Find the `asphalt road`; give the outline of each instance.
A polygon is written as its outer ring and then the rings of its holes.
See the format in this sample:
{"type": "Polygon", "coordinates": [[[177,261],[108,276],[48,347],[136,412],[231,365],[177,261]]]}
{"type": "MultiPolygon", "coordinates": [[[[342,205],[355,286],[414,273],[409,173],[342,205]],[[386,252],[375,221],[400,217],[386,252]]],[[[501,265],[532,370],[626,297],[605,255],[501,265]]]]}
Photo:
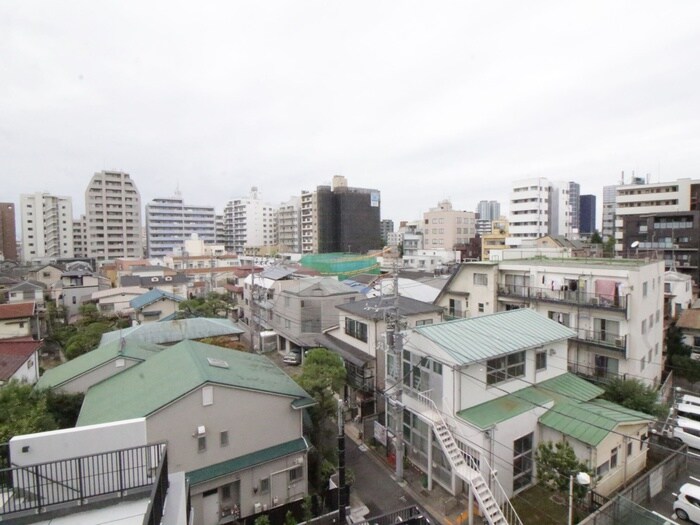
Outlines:
{"type": "Polygon", "coordinates": [[[680,487],[686,483],[692,483],[700,486],[700,452],[689,448],[688,470],[687,474],[682,476],[671,485],[670,489],[664,490],[653,499],[647,508],[660,514],[666,518],[680,524],[689,523],[684,522],[677,518],[673,512],[673,503],[675,499],[674,493],[678,493],[680,487]]]}

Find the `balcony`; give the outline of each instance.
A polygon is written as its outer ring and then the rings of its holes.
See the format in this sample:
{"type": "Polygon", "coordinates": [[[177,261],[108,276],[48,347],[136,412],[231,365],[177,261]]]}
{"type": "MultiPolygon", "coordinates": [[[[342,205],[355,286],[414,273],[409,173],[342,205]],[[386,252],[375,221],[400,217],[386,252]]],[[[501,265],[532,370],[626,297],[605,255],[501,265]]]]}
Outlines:
{"type": "Polygon", "coordinates": [[[553,290],[549,288],[515,285],[499,285],[498,297],[522,299],[529,301],[538,301],[554,303],[564,303],[584,307],[605,309],[608,310],[626,311],[627,301],[625,296],[610,297],[609,295],[590,293],[582,291],[561,290],[557,289],[553,290]]]}
{"type": "Polygon", "coordinates": [[[573,339],[579,341],[597,345],[606,348],[618,351],[622,353],[626,356],[626,346],[627,336],[625,335],[614,334],[606,331],[596,331],[592,330],[578,329],[577,334],[573,339]]]}

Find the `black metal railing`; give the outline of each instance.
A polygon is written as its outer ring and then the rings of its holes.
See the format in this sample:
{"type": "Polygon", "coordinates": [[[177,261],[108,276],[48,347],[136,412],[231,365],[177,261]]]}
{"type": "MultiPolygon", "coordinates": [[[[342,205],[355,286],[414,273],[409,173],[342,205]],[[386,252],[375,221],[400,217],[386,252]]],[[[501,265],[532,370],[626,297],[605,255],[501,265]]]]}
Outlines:
{"type": "Polygon", "coordinates": [[[577,329],[577,336],[574,338],[578,340],[595,344],[619,351],[626,354],[626,348],[627,336],[612,333],[605,331],[601,331],[581,329],[577,329]]]}
{"type": "Polygon", "coordinates": [[[168,474],[167,451],[163,446],[162,453],[162,458],[159,463],[156,475],[156,481],[151,491],[149,504],[143,520],[143,525],[157,525],[161,523],[162,518],[164,511],[165,503],[168,487],[168,474]]]}
{"type": "Polygon", "coordinates": [[[0,470],[0,487],[12,494],[0,509],[0,522],[9,514],[30,511],[34,513],[48,511],[50,507],[76,501],[83,502],[95,497],[113,494],[117,497],[123,497],[126,491],[152,487],[157,480],[157,475],[165,459],[165,444],[161,443],[32,465],[8,467],[0,470]]]}
{"type": "Polygon", "coordinates": [[[602,294],[591,293],[578,290],[574,291],[560,288],[554,289],[543,287],[539,287],[519,285],[499,285],[498,292],[500,296],[520,298],[531,300],[537,300],[553,302],[560,302],[582,306],[606,308],[626,311],[626,296],[613,296],[602,294]]]}
{"type": "Polygon", "coordinates": [[[573,373],[599,383],[606,383],[616,379],[625,379],[627,375],[613,372],[602,366],[591,366],[569,361],[568,364],[568,370],[573,373]]]}

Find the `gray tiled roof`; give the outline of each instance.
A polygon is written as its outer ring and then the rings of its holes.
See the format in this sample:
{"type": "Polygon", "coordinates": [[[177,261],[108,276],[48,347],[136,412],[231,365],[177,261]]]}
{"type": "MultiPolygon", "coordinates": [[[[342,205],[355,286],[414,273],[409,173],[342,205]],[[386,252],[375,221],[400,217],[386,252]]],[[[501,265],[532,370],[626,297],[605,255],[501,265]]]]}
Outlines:
{"type": "MultiPolygon", "coordinates": [[[[394,296],[385,296],[383,297],[376,297],[364,300],[347,303],[337,306],[339,310],[344,311],[356,316],[371,320],[376,320],[384,318],[386,308],[392,307],[394,303],[394,296]]],[[[408,316],[431,313],[442,312],[443,308],[430,303],[420,301],[403,296],[399,296],[398,301],[398,307],[400,315],[404,316],[408,316]]]]}

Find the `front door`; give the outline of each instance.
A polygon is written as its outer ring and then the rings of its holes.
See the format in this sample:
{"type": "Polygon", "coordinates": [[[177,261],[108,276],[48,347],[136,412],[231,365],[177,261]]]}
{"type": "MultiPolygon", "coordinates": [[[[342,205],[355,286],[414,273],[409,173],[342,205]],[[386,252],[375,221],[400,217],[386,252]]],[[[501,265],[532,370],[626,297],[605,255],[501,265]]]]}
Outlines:
{"type": "Polygon", "coordinates": [[[203,493],[203,518],[202,525],[217,525],[219,521],[219,498],[217,488],[203,493]]]}

